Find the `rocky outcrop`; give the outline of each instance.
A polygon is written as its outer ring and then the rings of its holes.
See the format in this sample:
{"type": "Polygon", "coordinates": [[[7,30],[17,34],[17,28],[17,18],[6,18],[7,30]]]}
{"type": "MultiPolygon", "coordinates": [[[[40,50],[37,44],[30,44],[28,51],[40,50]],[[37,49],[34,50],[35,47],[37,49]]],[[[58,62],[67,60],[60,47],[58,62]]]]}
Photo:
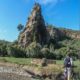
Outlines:
{"type": "Polygon", "coordinates": [[[48,39],[47,38],[47,32],[45,24],[43,17],[41,13],[41,6],[37,3],[35,3],[35,4],[30,16],[29,15],[28,21],[25,28],[21,34],[20,35],[19,40],[19,44],[22,46],[28,46],[30,43],[35,41],[41,44],[42,45],[46,44],[48,39]]]}
{"type": "Polygon", "coordinates": [[[52,40],[50,39],[57,41],[58,41],[66,35],[62,32],[62,31],[57,28],[56,28],[50,27],[52,28],[47,28],[48,34],[49,32],[50,40],[52,40]]]}
{"type": "Polygon", "coordinates": [[[60,30],[64,32],[62,33],[69,37],[73,39],[80,39],[80,31],[76,31],[67,29],[64,29],[60,30]]]}
{"type": "Polygon", "coordinates": [[[45,44],[53,42],[54,43],[65,38],[71,38],[80,39],[80,32],[76,31],[78,32],[65,29],[62,29],[50,27],[46,27],[45,25],[45,21],[44,20],[41,12],[41,8],[40,4],[36,3],[35,4],[32,10],[31,14],[28,19],[28,22],[27,22],[24,30],[20,33],[18,43],[19,41],[19,45],[23,47],[27,47],[30,43],[35,42],[42,44],[40,45],[45,45],[45,44]]]}
{"type": "Polygon", "coordinates": [[[50,36],[50,39],[55,39],[57,41],[61,40],[65,38],[66,39],[67,38],[76,39],[80,39],[80,31],[76,31],[68,29],[64,29],[60,28],[62,29],[58,28],[50,27],[52,28],[47,28],[48,31],[50,36]]]}

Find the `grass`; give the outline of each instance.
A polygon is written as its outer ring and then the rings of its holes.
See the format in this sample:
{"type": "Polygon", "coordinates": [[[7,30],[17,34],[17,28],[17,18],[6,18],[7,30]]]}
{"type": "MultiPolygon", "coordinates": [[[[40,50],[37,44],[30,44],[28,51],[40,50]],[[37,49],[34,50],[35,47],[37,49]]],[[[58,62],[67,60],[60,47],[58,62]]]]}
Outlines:
{"type": "Polygon", "coordinates": [[[25,70],[28,66],[28,69],[35,72],[36,73],[41,72],[47,74],[51,74],[49,73],[60,71],[61,69],[60,65],[59,68],[57,65],[53,64],[49,64],[48,66],[44,67],[43,68],[40,64],[40,62],[41,64],[40,59],[30,58],[21,58],[7,57],[0,57],[0,62],[5,62],[3,63],[7,62],[16,64],[23,65],[25,68],[25,70]],[[35,60],[37,63],[34,63],[34,64],[31,62],[35,60]]]}
{"type": "MultiPolygon", "coordinates": [[[[0,57],[0,62],[7,62],[20,65],[24,65],[36,68],[40,69],[38,70],[42,69],[41,65],[39,64],[42,62],[38,61],[41,59],[29,58],[21,58],[7,57],[0,57]],[[31,62],[33,61],[34,59],[36,63],[35,64],[31,62]]],[[[48,70],[48,69],[53,71],[53,69],[56,70],[61,69],[59,68],[63,69],[63,62],[64,64],[63,60],[56,60],[56,65],[54,64],[48,64],[48,66],[44,68],[47,70],[48,70]]],[[[76,61],[74,61],[74,65],[78,67],[74,68],[76,70],[80,70],[80,61],[78,60],[76,61]]]]}
{"type": "Polygon", "coordinates": [[[20,58],[8,57],[0,57],[0,62],[7,62],[19,64],[23,65],[27,65],[31,64],[31,60],[33,59],[29,58],[20,58]]]}
{"type": "MultiPolygon", "coordinates": [[[[80,66],[80,61],[78,60],[74,61],[73,60],[73,64],[76,66],[80,66]]],[[[64,61],[62,60],[56,60],[56,63],[60,65],[63,65],[64,61]]]]}
{"type": "MultiPolygon", "coordinates": [[[[15,63],[20,65],[24,65],[24,69],[26,69],[33,71],[35,73],[39,73],[49,75],[47,74],[51,74],[63,72],[64,68],[63,67],[63,60],[56,60],[56,64],[48,64],[48,66],[44,67],[42,67],[38,64],[41,62],[39,62],[35,64],[30,63],[34,60],[37,62],[37,61],[41,59],[29,58],[21,58],[7,57],[0,57],[0,62],[5,62],[14,63],[15,65],[15,63]],[[26,68],[26,67],[27,67],[28,68],[26,68]]],[[[76,61],[74,61],[74,65],[79,66],[75,68],[75,71],[78,72],[80,71],[80,61],[78,60],[76,61]]]]}
{"type": "MultiPolygon", "coordinates": [[[[0,62],[7,62],[15,64],[28,66],[36,68],[40,69],[38,70],[42,69],[41,65],[39,64],[42,62],[38,61],[41,59],[29,58],[21,58],[7,57],[0,57],[0,62]],[[34,59],[36,63],[35,64],[31,62],[33,61],[34,59]]],[[[60,69],[59,70],[61,69],[59,68],[64,69],[63,66],[63,62],[64,64],[63,60],[56,60],[56,65],[54,64],[48,64],[48,66],[44,68],[48,71],[49,70],[53,71],[56,70],[60,69]]],[[[75,61],[74,60],[74,65],[78,67],[74,68],[75,70],[79,70],[80,72],[80,64],[79,60],[75,61]]]]}
{"type": "MultiPolygon", "coordinates": [[[[31,64],[31,62],[33,59],[38,60],[34,58],[20,58],[8,57],[0,57],[0,62],[7,62],[19,64],[23,65],[27,65],[31,64]]],[[[63,63],[63,60],[56,60],[56,64],[61,65],[63,65],[64,61],[63,63]]],[[[74,61],[74,65],[79,66],[80,65],[80,61],[78,60],[76,61],[74,61]]]]}

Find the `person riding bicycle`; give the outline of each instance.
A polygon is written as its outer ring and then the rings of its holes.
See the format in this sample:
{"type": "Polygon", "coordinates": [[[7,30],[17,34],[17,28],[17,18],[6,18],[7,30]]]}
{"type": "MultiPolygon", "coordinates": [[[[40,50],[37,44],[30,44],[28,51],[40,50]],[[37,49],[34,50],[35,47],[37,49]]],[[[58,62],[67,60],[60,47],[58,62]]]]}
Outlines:
{"type": "Polygon", "coordinates": [[[64,74],[66,79],[68,76],[70,77],[71,73],[71,69],[73,64],[73,61],[70,53],[69,53],[64,60],[64,69],[65,67],[64,74]]]}

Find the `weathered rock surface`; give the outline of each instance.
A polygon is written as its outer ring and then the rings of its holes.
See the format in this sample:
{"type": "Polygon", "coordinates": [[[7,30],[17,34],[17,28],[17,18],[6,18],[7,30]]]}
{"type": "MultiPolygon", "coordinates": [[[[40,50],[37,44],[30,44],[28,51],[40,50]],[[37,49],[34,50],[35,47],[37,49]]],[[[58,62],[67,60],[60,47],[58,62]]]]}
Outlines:
{"type": "Polygon", "coordinates": [[[58,28],[56,28],[52,27],[54,28],[50,27],[52,28],[47,28],[47,30],[50,36],[50,39],[56,40],[57,41],[68,38],[75,39],[79,39],[80,41],[80,31],[70,30],[71,29],[66,29],[60,28],[62,29],[58,28]]]}
{"type": "Polygon", "coordinates": [[[42,45],[47,43],[46,39],[47,41],[47,32],[45,24],[43,17],[41,13],[41,6],[37,3],[35,3],[35,5],[33,9],[29,18],[28,17],[28,21],[25,28],[22,33],[21,33],[19,38],[19,42],[21,45],[22,46],[28,46],[30,43],[35,41],[41,44],[42,45]]]}
{"type": "Polygon", "coordinates": [[[80,39],[80,31],[78,31],[67,29],[63,29],[60,31],[64,32],[62,33],[69,37],[75,39],[80,39]]]}

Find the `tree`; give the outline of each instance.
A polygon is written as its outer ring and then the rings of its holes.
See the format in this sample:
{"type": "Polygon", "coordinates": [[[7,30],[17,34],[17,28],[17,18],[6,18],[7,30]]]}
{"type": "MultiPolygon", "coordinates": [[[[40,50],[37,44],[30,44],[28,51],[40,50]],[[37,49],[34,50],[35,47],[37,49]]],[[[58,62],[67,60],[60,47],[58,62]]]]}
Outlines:
{"type": "Polygon", "coordinates": [[[2,44],[1,46],[0,44],[0,56],[6,56],[7,54],[6,48],[6,44],[2,44]]]}
{"type": "Polygon", "coordinates": [[[36,58],[42,58],[42,55],[40,51],[41,49],[41,45],[39,43],[33,42],[26,48],[26,55],[27,57],[36,58]]]}
{"type": "Polygon", "coordinates": [[[17,27],[18,31],[22,31],[24,27],[24,25],[20,24],[19,23],[17,27]]]}
{"type": "Polygon", "coordinates": [[[20,57],[26,57],[26,54],[24,49],[20,47],[19,47],[16,45],[12,46],[12,45],[8,46],[7,47],[7,52],[8,56],[17,57],[17,58],[20,57]]]}
{"type": "Polygon", "coordinates": [[[56,54],[56,59],[60,60],[64,58],[67,54],[68,52],[66,47],[61,47],[60,49],[56,49],[54,53],[56,54]]]}
{"type": "Polygon", "coordinates": [[[49,59],[55,59],[56,57],[56,55],[54,53],[50,52],[49,48],[42,48],[41,51],[43,57],[49,59]]]}

